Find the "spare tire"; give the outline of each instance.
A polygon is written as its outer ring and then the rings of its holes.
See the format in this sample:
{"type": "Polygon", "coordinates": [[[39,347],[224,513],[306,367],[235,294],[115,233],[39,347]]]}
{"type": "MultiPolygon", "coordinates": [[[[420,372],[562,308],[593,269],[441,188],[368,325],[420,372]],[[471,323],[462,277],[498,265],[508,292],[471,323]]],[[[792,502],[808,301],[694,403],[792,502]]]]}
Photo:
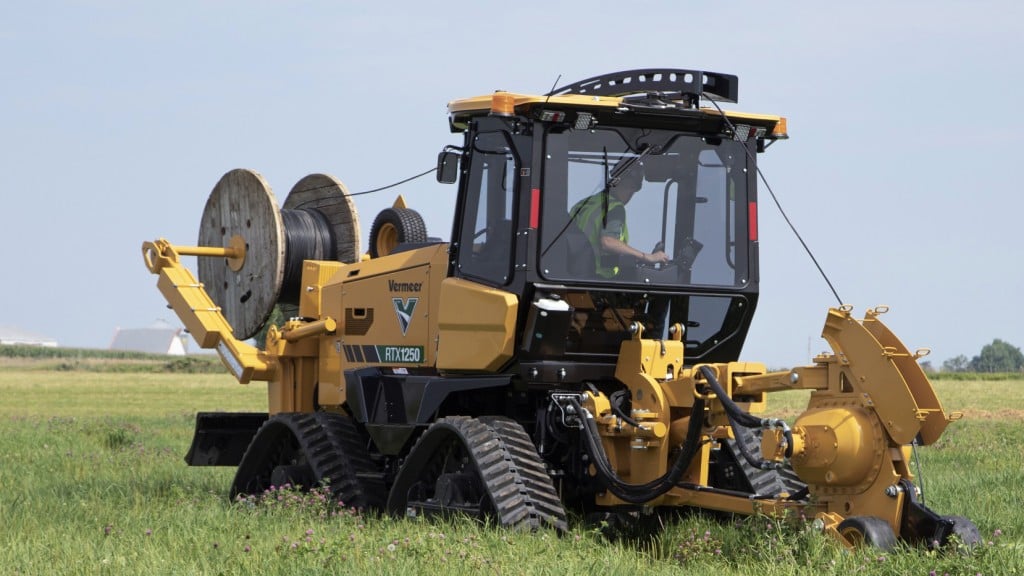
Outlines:
{"type": "Polygon", "coordinates": [[[369,253],[372,258],[389,255],[399,244],[424,242],[428,240],[425,224],[422,217],[417,211],[407,208],[387,208],[379,213],[375,219],[370,231],[369,242],[369,253]]]}

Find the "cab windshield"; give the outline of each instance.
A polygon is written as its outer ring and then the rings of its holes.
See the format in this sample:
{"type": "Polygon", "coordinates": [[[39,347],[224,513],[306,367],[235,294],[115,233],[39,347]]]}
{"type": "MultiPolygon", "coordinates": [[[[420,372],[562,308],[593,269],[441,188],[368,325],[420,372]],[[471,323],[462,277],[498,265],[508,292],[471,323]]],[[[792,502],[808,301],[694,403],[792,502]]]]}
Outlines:
{"type": "Polygon", "coordinates": [[[707,139],[680,132],[634,128],[608,127],[550,133],[546,136],[540,270],[545,278],[557,281],[591,280],[597,283],[628,284],[670,288],[683,286],[742,287],[748,283],[748,233],[747,152],[743,143],[730,140],[707,139]]]}

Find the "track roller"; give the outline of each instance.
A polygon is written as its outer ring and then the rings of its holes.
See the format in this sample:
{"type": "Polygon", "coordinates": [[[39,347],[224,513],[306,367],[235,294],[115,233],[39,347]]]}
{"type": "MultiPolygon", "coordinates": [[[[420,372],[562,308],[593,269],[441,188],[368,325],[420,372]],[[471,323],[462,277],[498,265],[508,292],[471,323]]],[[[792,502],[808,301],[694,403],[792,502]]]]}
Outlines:
{"type": "Polygon", "coordinates": [[[499,525],[530,530],[550,527],[562,531],[567,530],[566,516],[554,487],[529,437],[519,424],[511,420],[495,417],[476,418],[462,417],[440,418],[424,432],[405,460],[392,488],[387,507],[392,515],[441,514],[463,513],[482,520],[491,519],[499,525]]]}

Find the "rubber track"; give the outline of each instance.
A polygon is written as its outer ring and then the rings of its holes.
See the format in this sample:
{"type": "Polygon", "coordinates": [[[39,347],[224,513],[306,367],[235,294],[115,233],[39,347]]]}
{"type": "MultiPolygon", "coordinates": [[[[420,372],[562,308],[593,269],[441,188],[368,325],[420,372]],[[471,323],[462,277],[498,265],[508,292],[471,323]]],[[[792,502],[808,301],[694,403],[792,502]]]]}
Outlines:
{"type": "Polygon", "coordinates": [[[363,438],[353,421],[344,415],[325,412],[278,414],[269,419],[255,435],[240,464],[232,488],[232,496],[249,491],[262,491],[268,481],[259,475],[277,465],[290,463],[273,460],[284,458],[286,453],[281,451],[282,443],[290,439],[297,447],[296,454],[304,455],[311,469],[316,485],[328,478],[332,498],[348,506],[361,509],[378,510],[382,508],[385,491],[382,480],[370,460],[363,438]]]}
{"type": "MultiPolygon", "coordinates": [[[[520,424],[512,420],[499,417],[485,417],[480,420],[495,432],[503,446],[507,461],[509,462],[515,486],[519,489],[524,501],[517,511],[510,511],[511,515],[529,516],[528,523],[532,526],[553,526],[562,532],[567,530],[566,514],[546,468],[536,452],[536,448],[531,439],[520,424]]],[[[498,484],[502,480],[498,478],[494,481],[498,484]]]]}
{"type": "MultiPolygon", "coordinates": [[[[490,418],[448,417],[437,420],[421,437],[413,448],[395,482],[396,490],[407,489],[413,479],[421,476],[426,470],[417,470],[406,467],[417,466],[432,455],[417,454],[417,449],[435,442],[431,435],[455,433],[452,441],[461,442],[470,456],[485,491],[490,498],[497,523],[502,526],[527,529],[554,528],[560,531],[567,531],[566,515],[549,476],[529,437],[518,423],[502,418],[490,418]]],[[[389,507],[393,513],[401,513],[403,507],[396,504],[407,500],[393,493],[389,507]]]]}
{"type": "MultiPolygon", "coordinates": [[[[728,439],[725,444],[751,486],[753,494],[775,498],[784,493],[792,495],[806,487],[805,483],[801,481],[795,472],[789,467],[777,470],[764,470],[754,467],[743,457],[736,440],[728,439]]],[[[757,431],[751,430],[744,436],[748,438],[747,448],[755,454],[761,454],[761,434],[757,431]]]]}
{"type": "MultiPolygon", "coordinates": [[[[313,415],[319,422],[322,430],[328,438],[329,443],[321,452],[318,447],[317,458],[323,472],[317,474],[317,478],[330,478],[332,492],[336,499],[350,506],[372,510],[382,510],[387,493],[381,475],[372,462],[367,449],[366,438],[359,430],[355,422],[348,417],[337,413],[318,412],[313,415]],[[351,488],[346,488],[349,498],[334,489],[335,478],[343,478],[350,483],[351,488]]],[[[319,470],[314,464],[314,471],[319,470]]]]}

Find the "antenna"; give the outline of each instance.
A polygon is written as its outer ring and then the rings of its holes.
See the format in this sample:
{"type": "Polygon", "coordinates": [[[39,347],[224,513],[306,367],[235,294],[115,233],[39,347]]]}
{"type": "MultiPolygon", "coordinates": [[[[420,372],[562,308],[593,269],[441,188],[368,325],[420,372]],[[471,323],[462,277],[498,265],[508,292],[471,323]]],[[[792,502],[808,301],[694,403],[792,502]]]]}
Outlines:
{"type": "Polygon", "coordinates": [[[554,93],[562,75],[559,74],[553,84],[551,89],[547,95],[546,94],[545,105],[546,105],[550,99],[550,98],[554,93]]]}

